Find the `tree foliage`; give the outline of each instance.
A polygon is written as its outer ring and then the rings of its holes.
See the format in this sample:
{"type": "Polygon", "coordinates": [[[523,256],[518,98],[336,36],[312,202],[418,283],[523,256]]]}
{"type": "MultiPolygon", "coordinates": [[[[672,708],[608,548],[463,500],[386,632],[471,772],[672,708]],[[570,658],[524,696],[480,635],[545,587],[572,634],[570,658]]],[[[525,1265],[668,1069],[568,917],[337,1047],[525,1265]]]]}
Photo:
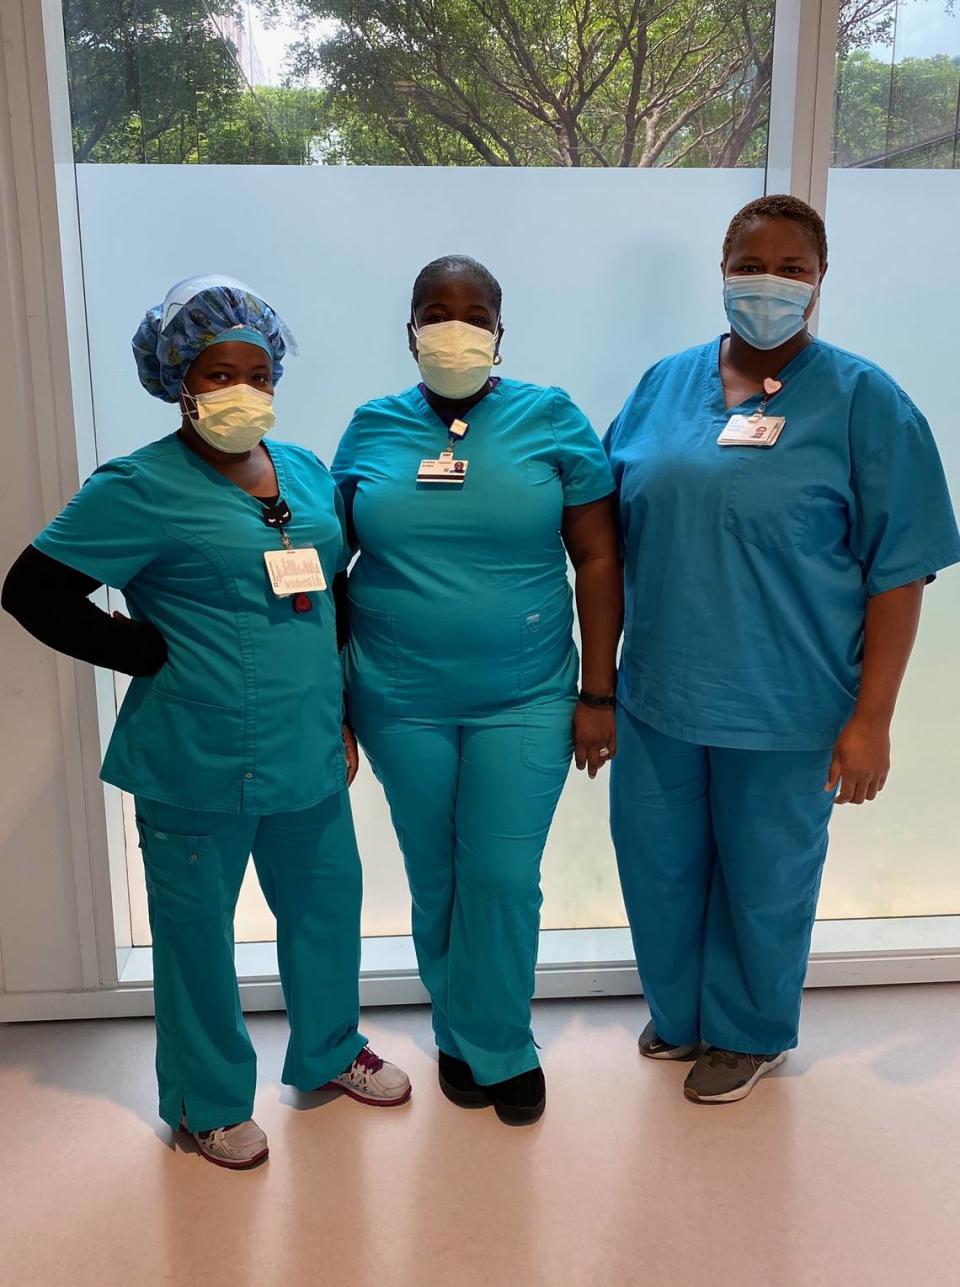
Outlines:
{"type": "Polygon", "coordinates": [[[941,56],[923,59],[909,58],[893,65],[881,62],[862,51],[854,51],[839,63],[837,85],[837,122],[835,142],[835,164],[843,166],[879,164],[897,167],[953,168],[959,165],[957,121],[960,108],[960,60],[941,56]]]}
{"type": "Polygon", "coordinates": [[[299,18],[337,24],[332,35],[300,41],[293,49],[294,76],[318,76],[336,92],[330,106],[344,128],[360,117],[371,126],[379,158],[400,163],[570,166],[735,165],[766,126],[772,56],[772,5],[766,0],[293,0],[299,18]]]}
{"type": "MultiPolygon", "coordinates": [[[[291,49],[289,83],[282,89],[248,87],[217,22],[234,14],[235,0],[63,0],[76,156],[79,161],[196,163],[377,164],[605,167],[762,165],[765,158],[772,61],[773,0],[259,0],[265,11],[301,22],[304,35],[291,49]]],[[[846,164],[957,165],[956,128],[960,68],[947,57],[882,63],[862,48],[891,40],[897,0],[842,0],[838,72],[836,161],[846,164]]]]}
{"type": "Polygon", "coordinates": [[[234,6],[227,0],[64,0],[63,11],[76,159],[163,161],[185,160],[196,147],[199,117],[219,118],[233,109],[241,92],[234,60],[210,17],[232,13],[234,6]]]}

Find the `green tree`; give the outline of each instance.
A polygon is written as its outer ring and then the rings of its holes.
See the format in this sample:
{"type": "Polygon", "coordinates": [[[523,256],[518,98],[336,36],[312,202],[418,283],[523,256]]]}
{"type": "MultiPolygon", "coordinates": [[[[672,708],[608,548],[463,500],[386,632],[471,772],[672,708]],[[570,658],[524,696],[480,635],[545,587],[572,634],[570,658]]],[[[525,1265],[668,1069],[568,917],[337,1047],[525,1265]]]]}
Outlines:
{"type": "Polygon", "coordinates": [[[302,165],[316,163],[322,153],[329,153],[331,128],[327,92],[318,89],[261,87],[246,90],[229,111],[205,121],[200,140],[199,162],[218,164],[279,164],[302,165]]]}
{"type": "Polygon", "coordinates": [[[834,162],[837,166],[950,167],[957,166],[957,122],[960,105],[960,59],[939,56],[923,59],[909,58],[897,63],[882,62],[863,50],[854,50],[838,64],[836,126],[834,162]]]}
{"type": "Polygon", "coordinates": [[[233,14],[233,0],[64,0],[63,9],[76,160],[183,161],[196,151],[200,115],[216,118],[229,111],[240,95],[242,84],[231,49],[220,35],[212,18],[233,14]]]}
{"type": "Polygon", "coordinates": [[[64,15],[75,152],[77,161],[247,164],[251,163],[307,164],[317,159],[319,149],[333,150],[326,91],[302,88],[249,88],[239,70],[233,45],[222,36],[216,20],[235,16],[234,0],[64,0],[64,15]]]}
{"type": "MultiPolygon", "coordinates": [[[[330,90],[337,145],[355,163],[617,166],[759,164],[764,158],[772,63],[773,0],[264,0],[306,24],[322,19],[328,35],[302,38],[291,51],[294,78],[318,77],[330,90]]],[[[841,45],[881,38],[889,31],[896,0],[845,0],[841,25],[841,45]]]]}
{"type": "Polygon", "coordinates": [[[297,18],[335,20],[335,34],[317,40],[303,39],[292,50],[294,76],[318,75],[336,93],[330,104],[344,143],[360,148],[353,161],[389,159],[414,164],[617,166],[679,164],[696,152],[715,164],[734,164],[752,135],[765,125],[772,54],[772,4],[762,0],[293,0],[297,18]]]}

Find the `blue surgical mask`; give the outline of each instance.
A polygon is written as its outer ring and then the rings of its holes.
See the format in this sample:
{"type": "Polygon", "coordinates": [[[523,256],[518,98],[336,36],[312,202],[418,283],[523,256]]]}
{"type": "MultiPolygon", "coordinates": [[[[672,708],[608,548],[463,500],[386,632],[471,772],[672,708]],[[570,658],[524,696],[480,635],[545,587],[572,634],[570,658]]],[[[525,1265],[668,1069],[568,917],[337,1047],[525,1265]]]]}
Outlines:
{"type": "Polygon", "coordinates": [[[814,288],[808,283],[772,274],[739,274],[726,277],[724,284],[724,305],[731,328],[751,346],[761,350],[771,350],[778,347],[801,331],[805,324],[804,315],[813,296],[814,288]]]}

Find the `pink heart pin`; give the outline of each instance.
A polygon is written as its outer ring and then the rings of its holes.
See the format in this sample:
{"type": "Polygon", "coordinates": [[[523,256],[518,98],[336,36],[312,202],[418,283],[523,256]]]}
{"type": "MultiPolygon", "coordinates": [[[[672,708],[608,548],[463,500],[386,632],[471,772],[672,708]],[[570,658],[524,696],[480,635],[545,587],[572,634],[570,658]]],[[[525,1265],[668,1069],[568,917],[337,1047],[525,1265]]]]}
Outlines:
{"type": "Polygon", "coordinates": [[[763,387],[764,391],[768,397],[772,396],[778,392],[783,387],[781,381],[768,377],[763,382],[763,387]]]}

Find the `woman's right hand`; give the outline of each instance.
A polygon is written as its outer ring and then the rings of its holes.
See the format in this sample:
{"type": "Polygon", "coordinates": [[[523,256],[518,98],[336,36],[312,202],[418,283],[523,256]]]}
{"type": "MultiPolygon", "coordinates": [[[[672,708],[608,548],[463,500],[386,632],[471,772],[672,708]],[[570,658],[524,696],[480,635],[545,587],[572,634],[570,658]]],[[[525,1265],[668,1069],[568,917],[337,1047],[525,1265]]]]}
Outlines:
{"type": "Polygon", "coordinates": [[[359,753],[357,739],[349,725],[345,722],[342,726],[342,735],[347,768],[347,788],[351,787],[357,775],[359,768],[359,753]]]}
{"type": "Polygon", "coordinates": [[[130,665],[124,668],[127,673],[135,677],[152,677],[162,669],[167,660],[167,647],[165,638],[159,630],[149,622],[136,621],[120,611],[114,611],[111,619],[129,633],[130,665]]]}
{"type": "Polygon", "coordinates": [[[587,769],[590,779],[596,778],[597,774],[616,754],[616,728],[614,708],[594,708],[578,702],[575,712],[573,728],[574,742],[574,755],[576,766],[579,770],[587,769]]]}

